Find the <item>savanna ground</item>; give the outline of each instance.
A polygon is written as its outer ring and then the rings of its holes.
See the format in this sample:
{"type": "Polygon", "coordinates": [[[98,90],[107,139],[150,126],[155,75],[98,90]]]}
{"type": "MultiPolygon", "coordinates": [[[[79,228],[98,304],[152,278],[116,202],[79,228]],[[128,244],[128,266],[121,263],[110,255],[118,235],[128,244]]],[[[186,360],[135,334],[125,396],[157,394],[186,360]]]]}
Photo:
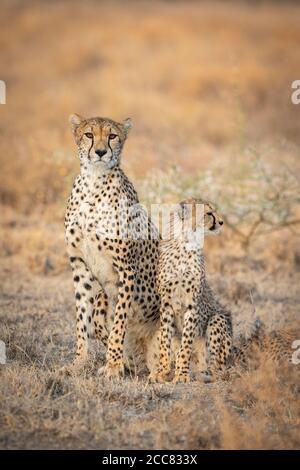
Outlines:
{"type": "Polygon", "coordinates": [[[112,384],[95,373],[103,360],[103,350],[94,343],[90,367],[79,377],[61,377],[58,368],[72,360],[75,344],[75,321],[72,280],[64,247],[63,217],[65,202],[78,167],[67,119],[71,112],[122,119],[131,116],[135,124],[124,151],[123,166],[138,188],[142,203],[177,202],[183,196],[198,195],[216,202],[226,222],[223,234],[207,242],[207,270],[212,284],[219,296],[232,310],[236,335],[249,333],[256,315],[263,320],[268,330],[299,326],[299,299],[300,250],[299,245],[300,107],[291,103],[291,82],[299,78],[300,6],[287,2],[249,4],[240,2],[124,2],[78,1],[2,1],[0,18],[1,78],[7,85],[7,105],[0,106],[1,210],[1,256],[0,339],[6,343],[7,363],[0,366],[0,448],[136,448],[197,449],[300,448],[299,365],[277,367],[263,360],[257,368],[220,383],[206,385],[195,382],[188,385],[148,385],[145,377],[112,384]]]}

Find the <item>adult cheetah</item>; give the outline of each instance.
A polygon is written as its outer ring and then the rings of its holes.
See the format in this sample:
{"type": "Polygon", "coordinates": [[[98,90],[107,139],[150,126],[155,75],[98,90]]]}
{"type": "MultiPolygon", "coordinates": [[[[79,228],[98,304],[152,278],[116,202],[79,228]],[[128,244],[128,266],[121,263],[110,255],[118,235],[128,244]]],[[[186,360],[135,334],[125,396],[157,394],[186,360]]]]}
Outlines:
{"type": "Polygon", "coordinates": [[[212,206],[197,199],[191,198],[180,203],[177,210],[173,211],[169,238],[160,241],[160,252],[158,274],[158,290],[161,296],[161,314],[159,366],[156,371],[151,373],[150,378],[156,381],[165,381],[171,370],[171,348],[171,344],[174,333],[181,336],[180,346],[177,352],[174,382],[187,382],[189,378],[190,361],[193,350],[194,338],[206,337],[206,355],[207,369],[203,374],[204,381],[209,381],[219,370],[223,370],[230,358],[232,350],[232,327],[231,314],[218,301],[206,280],[204,258],[202,247],[204,235],[214,234],[218,233],[223,223],[212,206]]]}
{"type": "Polygon", "coordinates": [[[120,167],[121,153],[131,125],[128,119],[121,123],[103,117],[85,118],[75,114],[69,118],[77,146],[80,163],[80,173],[75,180],[67,205],[65,220],[66,244],[74,279],[77,326],[77,347],[74,367],[86,362],[88,350],[88,339],[93,332],[102,341],[106,348],[106,364],[104,368],[105,375],[109,377],[120,376],[124,371],[124,339],[129,352],[133,345],[138,350],[143,351],[143,342],[159,319],[160,298],[156,288],[159,234],[139,203],[138,197],[134,187],[120,167]]]}

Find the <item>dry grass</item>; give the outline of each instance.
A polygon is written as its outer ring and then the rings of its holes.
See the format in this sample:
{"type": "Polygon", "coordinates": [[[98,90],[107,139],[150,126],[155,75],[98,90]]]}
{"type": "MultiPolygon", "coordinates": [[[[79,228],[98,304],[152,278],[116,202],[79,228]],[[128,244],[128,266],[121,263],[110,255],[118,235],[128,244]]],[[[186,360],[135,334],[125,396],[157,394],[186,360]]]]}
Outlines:
{"type": "MultiPolygon", "coordinates": [[[[7,105],[0,107],[1,212],[0,337],[7,345],[8,363],[0,368],[0,448],[244,448],[299,448],[299,366],[276,367],[264,360],[258,368],[219,384],[147,385],[145,377],[116,384],[109,383],[97,376],[97,368],[103,361],[103,352],[95,342],[90,366],[81,377],[62,377],[57,373],[60,367],[71,360],[74,350],[74,308],[72,283],[65,252],[62,221],[65,201],[78,166],[67,122],[68,114],[107,115],[117,119],[132,115],[135,125],[124,152],[123,165],[138,187],[143,202],[172,201],[193,191],[214,199],[230,218],[228,199],[239,196],[241,210],[249,204],[249,194],[242,196],[240,184],[248,174],[248,147],[256,150],[275,171],[284,164],[299,181],[299,107],[290,102],[290,84],[298,77],[299,7],[290,3],[263,6],[234,2],[125,2],[24,2],[15,0],[3,2],[0,21],[1,77],[7,84],[7,105]],[[212,174],[203,181],[200,176],[210,168],[212,174]],[[169,169],[180,164],[180,172],[169,169]]],[[[246,333],[258,314],[270,330],[299,323],[299,292],[300,258],[298,230],[297,226],[255,238],[246,253],[237,235],[228,228],[207,244],[208,271],[212,285],[233,311],[235,334],[246,333]]],[[[299,217],[299,196],[294,190],[292,211],[299,217]]]]}

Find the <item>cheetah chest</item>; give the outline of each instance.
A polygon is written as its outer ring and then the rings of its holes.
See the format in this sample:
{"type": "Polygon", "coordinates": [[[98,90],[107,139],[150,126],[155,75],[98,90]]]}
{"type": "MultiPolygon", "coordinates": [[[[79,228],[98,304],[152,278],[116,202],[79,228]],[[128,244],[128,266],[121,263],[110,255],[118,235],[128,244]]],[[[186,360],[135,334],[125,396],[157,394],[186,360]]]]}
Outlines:
{"type": "Polygon", "coordinates": [[[172,257],[168,260],[162,260],[161,266],[159,288],[162,297],[167,296],[175,315],[175,322],[178,331],[182,331],[183,327],[184,315],[190,305],[195,305],[197,301],[199,287],[201,284],[201,276],[202,270],[199,268],[198,263],[193,262],[193,260],[175,261],[172,257]]]}
{"type": "MultiPolygon", "coordinates": [[[[107,215],[101,213],[93,201],[82,201],[78,211],[70,219],[69,227],[74,231],[73,240],[75,237],[75,246],[69,243],[68,244],[73,255],[82,257],[94,276],[100,283],[103,287],[117,284],[117,274],[113,267],[113,261],[111,252],[107,250],[97,236],[102,225],[105,225],[107,215]]],[[[68,232],[70,235],[70,228],[68,232]]]]}

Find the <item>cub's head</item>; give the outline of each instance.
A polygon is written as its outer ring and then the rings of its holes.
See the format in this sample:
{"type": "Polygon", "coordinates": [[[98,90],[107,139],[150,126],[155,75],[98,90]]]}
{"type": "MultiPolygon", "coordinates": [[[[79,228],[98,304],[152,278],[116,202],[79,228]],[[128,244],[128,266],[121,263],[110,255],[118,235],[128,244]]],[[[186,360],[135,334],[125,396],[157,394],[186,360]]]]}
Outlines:
{"type": "Polygon", "coordinates": [[[205,235],[210,235],[219,233],[223,224],[223,221],[220,217],[215,207],[211,203],[205,202],[199,199],[195,198],[190,198],[183,201],[179,204],[179,215],[184,224],[188,231],[196,232],[198,229],[203,231],[205,235]]]}
{"type": "Polygon", "coordinates": [[[120,163],[120,158],[121,152],[129,131],[132,126],[131,119],[126,119],[123,123],[116,122],[110,119],[98,117],[92,118],[84,118],[76,114],[72,114],[69,119],[78,149],[80,160],[82,164],[91,165],[105,169],[110,169],[116,166],[120,163]]]}

